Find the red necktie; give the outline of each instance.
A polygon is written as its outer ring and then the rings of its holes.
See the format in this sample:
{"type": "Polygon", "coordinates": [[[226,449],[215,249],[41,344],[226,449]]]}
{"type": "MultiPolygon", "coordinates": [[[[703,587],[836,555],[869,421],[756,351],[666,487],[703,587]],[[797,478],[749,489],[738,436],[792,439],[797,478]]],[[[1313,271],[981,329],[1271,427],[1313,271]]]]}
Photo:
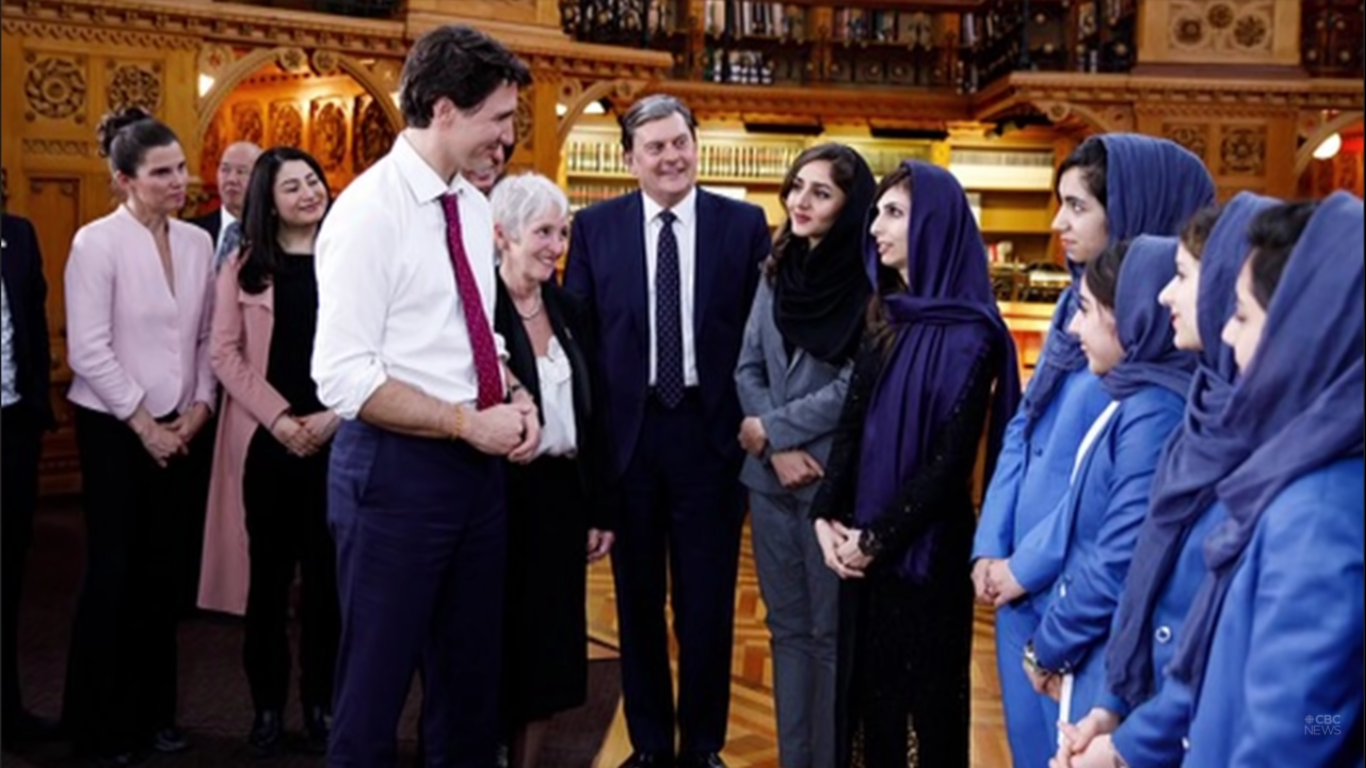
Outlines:
{"type": "Polygon", "coordinates": [[[478,385],[477,407],[481,410],[503,402],[504,397],[495,342],[488,320],[484,313],[479,291],[464,247],[458,205],[458,195],[446,193],[441,199],[447,223],[447,235],[448,249],[454,269],[457,290],[463,308],[471,344],[478,385]]]}

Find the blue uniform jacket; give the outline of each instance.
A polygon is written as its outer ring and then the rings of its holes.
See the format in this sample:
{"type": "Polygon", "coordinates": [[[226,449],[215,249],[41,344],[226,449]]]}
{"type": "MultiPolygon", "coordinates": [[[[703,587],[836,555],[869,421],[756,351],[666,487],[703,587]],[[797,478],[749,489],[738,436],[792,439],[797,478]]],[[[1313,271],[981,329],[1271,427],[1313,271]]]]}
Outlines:
{"type": "MultiPolygon", "coordinates": [[[[1181,551],[1155,603],[1149,625],[1153,635],[1151,648],[1152,668],[1157,676],[1156,687],[1163,685],[1166,679],[1162,672],[1173,658],[1181,636],[1180,632],[1196,594],[1208,571],[1203,554],[1203,540],[1228,515],[1223,503],[1216,501],[1197,518],[1181,543],[1181,551]]],[[[1129,709],[1121,698],[1107,691],[1099,705],[1112,712],[1128,716],[1129,709]]]]}
{"type": "Polygon", "coordinates": [[[1264,511],[1230,585],[1216,627],[1204,682],[1194,702],[1185,766],[1293,766],[1303,768],[1362,766],[1363,682],[1366,670],[1363,660],[1363,527],[1363,460],[1360,456],[1330,464],[1291,483],[1264,511]]]}
{"type": "Polygon", "coordinates": [[[1111,400],[1101,388],[1099,379],[1084,368],[1070,374],[1043,415],[1034,425],[1029,435],[1025,435],[1025,417],[1022,411],[1017,413],[1008,425],[1002,450],[984,500],[974,544],[973,558],[1011,558],[1011,571],[1020,578],[1013,555],[1031,531],[1049,516],[1065,496],[1079,445],[1088,428],[1111,400]]]}
{"type": "MultiPolygon", "coordinates": [[[[1183,396],[1162,387],[1149,386],[1122,401],[1083,460],[1065,503],[1049,526],[1048,537],[1040,545],[1040,561],[1061,563],[1056,582],[1033,642],[1039,663],[1050,669],[1068,669],[1074,674],[1073,719],[1079,718],[1098,702],[1105,690],[1104,647],[1127,573],[1139,529],[1148,509],[1151,485],[1163,446],[1181,419],[1185,405],[1183,396]]],[[[1035,551],[1034,536],[1023,547],[1035,551]]]]}

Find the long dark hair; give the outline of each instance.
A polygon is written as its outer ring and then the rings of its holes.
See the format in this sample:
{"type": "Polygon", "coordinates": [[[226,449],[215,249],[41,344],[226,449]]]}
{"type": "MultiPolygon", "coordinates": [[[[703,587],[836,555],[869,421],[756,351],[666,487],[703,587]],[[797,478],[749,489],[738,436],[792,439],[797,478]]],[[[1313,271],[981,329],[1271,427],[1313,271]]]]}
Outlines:
{"type": "Polygon", "coordinates": [[[1251,288],[1254,297],[1263,309],[1269,310],[1272,298],[1294,248],[1319,204],[1313,201],[1303,201],[1278,205],[1260,213],[1249,223],[1247,235],[1250,252],[1248,262],[1251,275],[1251,288]]]}
{"type": "MultiPolygon", "coordinates": [[[[832,180],[846,196],[851,193],[859,162],[854,150],[842,144],[828,143],[811,147],[800,153],[785,175],[778,194],[785,211],[787,207],[787,198],[795,185],[798,173],[808,164],[822,160],[830,163],[832,180]]],[[[776,276],[779,262],[788,255],[793,244],[790,214],[782,225],[775,240],[771,256],[765,264],[765,276],[771,280],[776,276]]]]}
{"type": "Polygon", "coordinates": [[[1067,156],[1058,169],[1054,184],[1055,194],[1061,199],[1058,185],[1066,172],[1075,168],[1079,170],[1083,182],[1090,193],[1098,202],[1102,208],[1107,207],[1107,173],[1108,155],[1105,145],[1098,135],[1086,139],[1067,156]]]}
{"type": "MultiPolygon", "coordinates": [[[[868,338],[884,358],[889,355],[894,338],[881,297],[888,294],[905,290],[907,286],[901,274],[896,270],[878,263],[876,268],[878,277],[876,289],[869,300],[866,315],[866,323],[868,338]]],[[[890,190],[900,187],[906,190],[908,197],[913,197],[913,175],[910,167],[903,163],[883,178],[874,193],[873,209],[870,213],[869,224],[876,216],[881,198],[890,190]]]]}
{"type": "Polygon", "coordinates": [[[1114,311],[1120,269],[1130,247],[1131,241],[1123,240],[1108,247],[1084,267],[1083,280],[1098,304],[1110,311],[1114,311]]]}
{"type": "Polygon", "coordinates": [[[242,263],[238,278],[239,286],[249,294],[258,294],[269,286],[285,255],[278,244],[279,218],[274,198],[274,185],[280,169],[286,162],[301,161],[307,164],[318,177],[327,193],[327,209],[331,206],[332,196],[325,174],[317,160],[307,152],[293,147],[282,146],[272,148],[262,153],[254,165],[249,181],[243,209],[241,252],[242,263]]]}
{"type": "Polygon", "coordinates": [[[1214,204],[1205,207],[1196,212],[1186,224],[1180,233],[1180,242],[1197,261],[1201,259],[1207,242],[1223,211],[1222,205],[1214,204]]]}

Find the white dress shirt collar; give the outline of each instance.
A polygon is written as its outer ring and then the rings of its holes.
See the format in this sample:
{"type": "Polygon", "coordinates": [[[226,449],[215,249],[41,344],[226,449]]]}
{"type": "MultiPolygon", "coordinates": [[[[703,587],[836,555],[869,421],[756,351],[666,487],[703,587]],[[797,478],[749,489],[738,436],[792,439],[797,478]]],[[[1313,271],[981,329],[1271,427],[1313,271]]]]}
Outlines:
{"type": "MultiPolygon", "coordinates": [[[[695,184],[685,197],[677,204],[668,210],[672,211],[677,218],[677,223],[689,228],[695,222],[697,194],[697,188],[695,184]]],[[[642,197],[644,205],[645,222],[647,227],[666,209],[642,191],[642,197]]]]}
{"type": "Polygon", "coordinates": [[[458,173],[449,185],[445,183],[435,169],[421,157],[406,135],[400,134],[394,146],[392,153],[400,171],[400,176],[418,204],[438,201],[444,195],[451,193],[463,195],[474,188],[458,173]]]}

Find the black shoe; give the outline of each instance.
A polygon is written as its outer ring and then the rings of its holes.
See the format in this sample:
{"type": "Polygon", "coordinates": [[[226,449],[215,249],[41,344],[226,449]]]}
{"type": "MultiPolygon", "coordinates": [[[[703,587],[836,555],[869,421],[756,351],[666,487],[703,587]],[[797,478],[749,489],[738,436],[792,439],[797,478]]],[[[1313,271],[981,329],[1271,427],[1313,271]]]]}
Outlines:
{"type": "Polygon", "coordinates": [[[717,753],[686,753],[680,756],[678,763],[678,768],[727,768],[727,766],[717,753]]]}
{"type": "Polygon", "coordinates": [[[158,730],[152,736],[152,748],[157,752],[165,754],[172,754],[182,752],[190,748],[190,743],[185,732],[176,726],[169,726],[158,730]]]}
{"type": "Polygon", "coordinates": [[[22,709],[13,714],[5,713],[0,720],[0,738],[6,746],[18,746],[53,741],[59,739],[61,735],[59,723],[36,715],[29,711],[22,709]]]}
{"type": "Polygon", "coordinates": [[[626,761],[621,764],[620,768],[673,768],[674,762],[672,755],[637,751],[633,753],[626,761]]]}
{"type": "Polygon", "coordinates": [[[248,737],[248,745],[252,757],[258,759],[272,757],[277,751],[281,743],[283,724],[281,711],[268,709],[258,711],[254,718],[251,730],[248,737]]]}
{"type": "Polygon", "coordinates": [[[311,755],[323,755],[327,754],[330,728],[330,715],[324,706],[315,705],[306,707],[304,713],[304,723],[305,735],[304,752],[311,755]]]}

